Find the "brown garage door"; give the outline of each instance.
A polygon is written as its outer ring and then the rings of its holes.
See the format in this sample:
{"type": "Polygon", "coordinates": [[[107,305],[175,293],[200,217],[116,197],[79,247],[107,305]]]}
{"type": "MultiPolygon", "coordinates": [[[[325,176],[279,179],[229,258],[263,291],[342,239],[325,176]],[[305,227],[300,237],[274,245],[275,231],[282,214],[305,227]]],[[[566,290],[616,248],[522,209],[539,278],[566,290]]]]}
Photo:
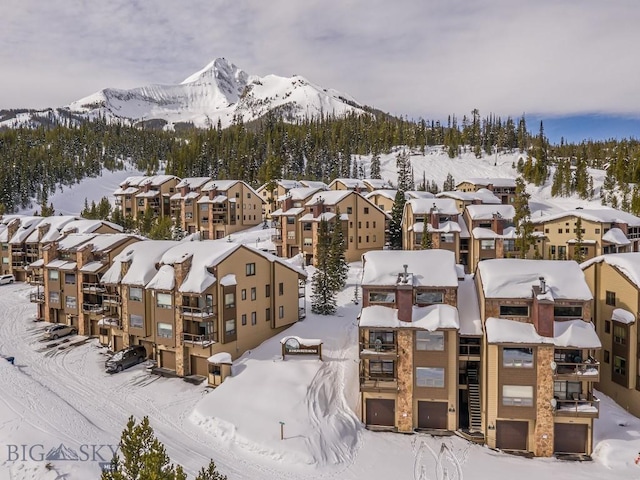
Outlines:
{"type": "Polygon", "coordinates": [[[448,404],[445,402],[436,402],[418,401],[418,428],[437,429],[446,429],[447,427],[448,404]]]}
{"type": "Polygon", "coordinates": [[[588,433],[588,426],[585,424],[568,424],[556,423],[554,427],[554,453],[586,453],[588,433]]]}
{"type": "Polygon", "coordinates": [[[388,426],[392,427],[395,426],[395,400],[385,399],[366,399],[366,421],[367,425],[382,426],[388,426]]]}
{"type": "Polygon", "coordinates": [[[200,375],[206,377],[208,374],[208,363],[207,358],[194,356],[191,356],[191,375],[200,375]]]}
{"type": "Polygon", "coordinates": [[[511,450],[527,450],[528,422],[514,421],[497,421],[496,426],[496,447],[500,449],[511,450]]]}
{"type": "Polygon", "coordinates": [[[168,351],[162,350],[160,355],[161,361],[161,367],[170,370],[176,370],[176,363],[175,352],[168,351]]]}
{"type": "Polygon", "coordinates": [[[121,350],[124,348],[123,337],[114,335],[113,338],[113,347],[116,352],[121,350]]]}

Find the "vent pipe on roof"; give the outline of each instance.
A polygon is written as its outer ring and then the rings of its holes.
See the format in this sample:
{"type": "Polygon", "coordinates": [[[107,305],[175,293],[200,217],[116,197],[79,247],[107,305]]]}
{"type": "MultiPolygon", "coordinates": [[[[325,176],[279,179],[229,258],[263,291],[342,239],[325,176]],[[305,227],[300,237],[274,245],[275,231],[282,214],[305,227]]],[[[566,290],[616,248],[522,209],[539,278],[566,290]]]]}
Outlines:
{"type": "Polygon", "coordinates": [[[404,263],[403,268],[404,268],[403,277],[402,283],[406,284],[408,281],[408,265],[404,263]]]}
{"type": "Polygon", "coordinates": [[[540,278],[539,276],[540,288],[540,293],[542,294],[546,294],[546,285],[545,278],[541,276],[540,278]]]}

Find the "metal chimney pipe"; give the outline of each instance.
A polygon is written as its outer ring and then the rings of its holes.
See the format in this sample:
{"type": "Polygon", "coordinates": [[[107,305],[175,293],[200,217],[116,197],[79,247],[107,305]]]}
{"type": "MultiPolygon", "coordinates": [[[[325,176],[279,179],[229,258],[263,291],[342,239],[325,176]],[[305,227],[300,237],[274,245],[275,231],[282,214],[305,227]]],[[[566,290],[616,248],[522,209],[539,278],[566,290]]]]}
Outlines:
{"type": "Polygon", "coordinates": [[[540,286],[540,290],[541,294],[546,294],[546,285],[545,278],[541,276],[540,278],[539,276],[540,286]]]}
{"type": "Polygon", "coordinates": [[[404,270],[403,277],[403,282],[401,282],[406,284],[408,281],[408,265],[406,264],[403,265],[404,270]]]}

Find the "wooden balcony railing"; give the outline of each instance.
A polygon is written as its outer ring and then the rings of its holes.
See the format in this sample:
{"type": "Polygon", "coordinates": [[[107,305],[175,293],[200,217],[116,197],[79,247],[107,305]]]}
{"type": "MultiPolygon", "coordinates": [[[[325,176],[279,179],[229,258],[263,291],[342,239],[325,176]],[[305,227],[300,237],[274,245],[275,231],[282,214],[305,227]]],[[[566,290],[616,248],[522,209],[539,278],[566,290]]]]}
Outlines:
{"type": "Polygon", "coordinates": [[[31,303],[44,303],[45,299],[45,296],[44,292],[37,292],[33,293],[30,293],[29,298],[31,303]]]}
{"type": "Polygon", "coordinates": [[[85,313],[102,313],[105,311],[105,307],[101,304],[83,303],[82,307],[82,311],[85,313]]]}
{"type": "Polygon", "coordinates": [[[581,381],[600,382],[600,363],[595,361],[590,362],[576,363],[561,362],[557,362],[554,374],[554,379],[574,381],[581,381]]]}
{"type": "Polygon", "coordinates": [[[196,319],[200,321],[203,319],[216,317],[215,306],[203,307],[179,306],[179,311],[183,318],[191,318],[196,319]]]}
{"type": "Polygon", "coordinates": [[[102,293],[106,291],[106,288],[98,283],[83,282],[82,285],[82,291],[86,293],[102,293]]]}
{"type": "Polygon", "coordinates": [[[217,334],[215,333],[205,334],[201,334],[183,333],[182,338],[183,342],[187,343],[202,344],[209,344],[217,342],[217,334]]]}
{"type": "Polygon", "coordinates": [[[393,377],[379,377],[365,376],[360,378],[360,390],[372,390],[381,391],[379,390],[398,391],[398,385],[397,378],[393,377]]]}
{"type": "Polygon", "coordinates": [[[390,356],[397,357],[397,345],[394,343],[368,343],[360,343],[360,356],[375,357],[386,356],[390,356]]]}
{"type": "Polygon", "coordinates": [[[556,407],[553,413],[557,416],[586,417],[589,418],[597,418],[599,415],[599,407],[600,401],[591,394],[574,394],[574,399],[556,399],[556,407]]]}

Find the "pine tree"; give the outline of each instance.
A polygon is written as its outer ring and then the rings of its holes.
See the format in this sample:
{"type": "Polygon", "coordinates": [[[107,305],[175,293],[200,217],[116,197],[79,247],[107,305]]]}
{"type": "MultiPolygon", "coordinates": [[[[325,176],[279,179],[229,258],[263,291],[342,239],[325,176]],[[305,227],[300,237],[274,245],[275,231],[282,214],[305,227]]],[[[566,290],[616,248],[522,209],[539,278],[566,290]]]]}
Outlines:
{"type": "Polygon", "coordinates": [[[344,233],[342,227],[342,222],[340,219],[340,212],[339,208],[335,210],[336,216],[333,223],[333,228],[331,232],[331,238],[329,248],[329,275],[333,290],[336,293],[340,291],[346,286],[346,282],[348,275],[348,266],[345,257],[346,244],[344,238],[344,233]]]}
{"type": "Polygon", "coordinates": [[[574,253],[573,258],[576,262],[581,263],[584,261],[583,246],[583,242],[582,221],[581,217],[577,216],[575,225],[576,231],[576,235],[574,247],[574,253]]]}
{"type": "Polygon", "coordinates": [[[321,219],[318,226],[317,242],[315,254],[316,271],[314,273],[312,279],[312,295],[311,300],[313,313],[324,315],[331,315],[335,313],[336,309],[336,300],[334,286],[330,274],[330,250],[331,240],[328,223],[325,219],[321,219]]]}
{"type": "Polygon", "coordinates": [[[516,192],[514,206],[515,211],[514,222],[517,234],[516,243],[519,253],[519,258],[526,258],[529,250],[534,244],[533,231],[533,226],[530,220],[531,211],[530,213],[529,201],[530,195],[526,191],[526,185],[521,176],[516,179],[516,192]]]}
{"type": "Polygon", "coordinates": [[[448,173],[446,178],[443,184],[443,191],[454,191],[455,189],[455,181],[453,175],[450,173],[448,173]]]}
{"type": "Polygon", "coordinates": [[[227,480],[227,476],[222,474],[218,472],[214,461],[212,459],[208,466],[201,469],[195,479],[196,480],[227,480]]]}
{"type": "Polygon", "coordinates": [[[402,219],[406,200],[404,191],[398,189],[395,196],[391,214],[391,218],[389,222],[389,238],[390,248],[394,250],[401,250],[403,247],[402,219]]]}
{"type": "Polygon", "coordinates": [[[370,167],[370,178],[375,179],[381,179],[381,172],[380,155],[376,153],[377,154],[374,154],[371,160],[370,167]]]}
{"type": "Polygon", "coordinates": [[[424,220],[422,224],[423,225],[423,229],[421,241],[421,249],[423,250],[432,248],[432,240],[431,235],[428,231],[428,216],[425,216],[424,220]]]}

